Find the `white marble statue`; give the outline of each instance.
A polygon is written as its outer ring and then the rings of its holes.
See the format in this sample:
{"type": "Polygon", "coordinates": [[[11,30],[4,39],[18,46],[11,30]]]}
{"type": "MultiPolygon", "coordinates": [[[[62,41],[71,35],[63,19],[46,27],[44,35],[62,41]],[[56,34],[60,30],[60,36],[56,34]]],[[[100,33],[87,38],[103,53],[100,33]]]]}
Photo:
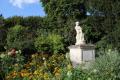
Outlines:
{"type": "Polygon", "coordinates": [[[76,41],[75,45],[78,45],[85,44],[84,33],[83,34],[82,29],[79,25],[79,22],[77,20],[75,28],[77,34],[76,35],[76,41]]]}

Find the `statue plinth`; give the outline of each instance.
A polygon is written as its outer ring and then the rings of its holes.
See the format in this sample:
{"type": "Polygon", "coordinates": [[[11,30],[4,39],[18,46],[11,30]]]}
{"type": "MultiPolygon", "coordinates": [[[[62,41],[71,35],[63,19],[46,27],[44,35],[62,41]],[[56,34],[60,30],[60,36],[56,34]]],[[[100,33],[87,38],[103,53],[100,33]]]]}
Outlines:
{"type": "Polygon", "coordinates": [[[72,45],[68,47],[70,51],[69,53],[70,59],[72,63],[73,67],[77,67],[79,65],[85,64],[85,67],[88,67],[89,63],[95,60],[95,46],[91,44],[85,44],[83,45],[72,45]]]}
{"type": "Polygon", "coordinates": [[[76,22],[76,26],[75,27],[77,35],[76,36],[76,41],[75,45],[72,45],[68,47],[70,51],[69,53],[70,59],[74,68],[78,66],[79,65],[80,65],[84,64],[84,68],[89,66],[90,63],[95,60],[95,46],[91,44],[86,44],[84,38],[84,34],[82,33],[82,29],[79,25],[79,22],[76,22]]]}

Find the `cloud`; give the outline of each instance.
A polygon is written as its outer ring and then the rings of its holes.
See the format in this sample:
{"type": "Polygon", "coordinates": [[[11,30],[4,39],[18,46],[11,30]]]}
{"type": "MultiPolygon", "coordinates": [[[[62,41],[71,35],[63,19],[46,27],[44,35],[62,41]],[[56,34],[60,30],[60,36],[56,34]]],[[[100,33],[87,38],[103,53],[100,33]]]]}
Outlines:
{"type": "Polygon", "coordinates": [[[18,7],[18,8],[22,8],[23,4],[29,4],[38,3],[40,1],[38,0],[9,0],[11,4],[12,2],[12,5],[18,7]]]}

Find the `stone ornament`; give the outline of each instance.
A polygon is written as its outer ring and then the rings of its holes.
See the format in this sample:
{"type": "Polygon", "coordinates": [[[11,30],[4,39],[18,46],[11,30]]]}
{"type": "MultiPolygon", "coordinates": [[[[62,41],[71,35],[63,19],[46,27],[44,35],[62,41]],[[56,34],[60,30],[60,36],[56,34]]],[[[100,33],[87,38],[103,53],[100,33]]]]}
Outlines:
{"type": "Polygon", "coordinates": [[[83,34],[82,29],[79,25],[79,22],[77,20],[75,28],[76,32],[76,41],[75,45],[81,45],[85,44],[84,33],[83,34]]]}

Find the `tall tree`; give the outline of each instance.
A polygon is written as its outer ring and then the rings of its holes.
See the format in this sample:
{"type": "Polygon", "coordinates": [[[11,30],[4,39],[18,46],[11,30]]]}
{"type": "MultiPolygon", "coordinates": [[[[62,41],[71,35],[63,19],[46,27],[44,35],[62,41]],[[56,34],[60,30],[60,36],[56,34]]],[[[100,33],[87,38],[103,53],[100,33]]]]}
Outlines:
{"type": "Polygon", "coordinates": [[[4,18],[1,13],[0,18],[0,26],[4,26],[4,18]]]}
{"type": "Polygon", "coordinates": [[[84,17],[86,12],[85,9],[83,2],[84,4],[84,0],[41,0],[42,4],[43,2],[44,9],[48,16],[52,18],[54,17],[58,18],[62,17],[61,18],[67,19],[65,18],[71,18],[80,19],[84,17]]]}
{"type": "Polygon", "coordinates": [[[23,17],[19,16],[12,16],[14,17],[10,17],[6,19],[5,20],[5,27],[9,28],[14,26],[17,25],[21,25],[23,20],[23,17]]]}
{"type": "Polygon", "coordinates": [[[98,38],[101,38],[97,41],[102,40],[103,40],[104,44],[106,41],[106,43],[114,45],[114,47],[118,47],[117,45],[115,46],[116,42],[115,44],[116,40],[119,45],[119,41],[120,42],[118,38],[120,37],[119,35],[116,35],[116,31],[117,32],[119,33],[120,29],[119,30],[120,23],[119,25],[120,21],[120,9],[119,11],[120,5],[120,1],[118,0],[86,0],[86,4],[87,10],[90,14],[90,16],[88,18],[88,25],[93,26],[94,31],[98,32],[100,37],[98,38]],[[108,37],[109,35],[109,39],[108,37]]]}
{"type": "Polygon", "coordinates": [[[74,22],[78,20],[80,20],[80,21],[85,18],[86,18],[86,10],[84,4],[84,0],[39,0],[41,1],[45,11],[47,15],[47,17],[45,21],[47,22],[45,23],[49,23],[48,25],[50,29],[54,30],[54,29],[58,30],[55,32],[59,32],[57,33],[64,35],[64,37],[68,42],[69,40],[68,45],[70,42],[70,44],[74,43],[75,40],[71,40],[74,38],[71,39],[70,37],[75,37],[74,34],[75,34],[74,31],[74,27],[72,27],[76,25],[75,24],[74,22]]]}
{"type": "Polygon", "coordinates": [[[5,47],[7,33],[7,29],[4,27],[5,23],[4,21],[6,20],[4,18],[1,13],[0,18],[0,51],[3,51],[4,49],[4,45],[5,47]]]}
{"type": "Polygon", "coordinates": [[[87,0],[87,5],[85,6],[89,6],[87,8],[91,15],[90,20],[91,18],[91,22],[89,22],[93,24],[93,26],[98,26],[95,28],[98,28],[102,30],[105,34],[107,34],[115,29],[115,24],[119,21],[120,17],[120,13],[119,9],[120,5],[120,1],[118,0],[87,0]]]}

